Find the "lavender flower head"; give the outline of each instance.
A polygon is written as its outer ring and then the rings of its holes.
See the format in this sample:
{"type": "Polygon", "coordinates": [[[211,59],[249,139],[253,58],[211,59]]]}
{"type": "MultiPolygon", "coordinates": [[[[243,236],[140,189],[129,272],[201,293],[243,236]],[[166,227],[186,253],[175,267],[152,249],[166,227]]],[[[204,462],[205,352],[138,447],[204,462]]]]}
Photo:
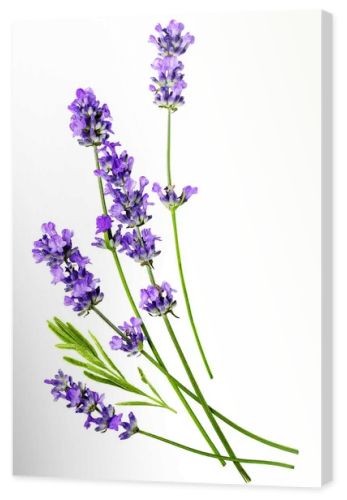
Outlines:
{"type": "Polygon", "coordinates": [[[98,151],[98,157],[100,168],[94,171],[94,173],[105,181],[107,185],[120,187],[125,183],[126,179],[130,177],[134,161],[133,157],[129,156],[125,150],[118,154],[116,149],[121,143],[111,143],[106,141],[98,151]]]}
{"type": "Polygon", "coordinates": [[[187,86],[182,71],[184,67],[178,56],[183,55],[187,50],[190,45],[194,43],[195,39],[190,33],[181,34],[185,28],[183,24],[172,19],[167,27],[163,28],[159,23],[155,28],[158,34],[149,36],[149,42],[154,44],[157,47],[159,56],[153,61],[152,68],[158,72],[156,76],[151,78],[152,83],[150,84],[149,89],[154,95],[154,103],[160,107],[165,108],[173,112],[177,110],[179,106],[184,105],[184,98],[181,93],[187,86]]]}
{"type": "Polygon", "coordinates": [[[126,232],[121,239],[120,244],[120,252],[124,252],[136,262],[140,263],[142,265],[148,265],[153,267],[153,258],[160,254],[160,251],[156,250],[155,242],[161,240],[161,238],[152,234],[151,229],[143,229],[139,233],[135,229],[131,232],[126,232]]]}
{"type": "Polygon", "coordinates": [[[103,233],[107,232],[107,246],[105,239],[96,236],[94,242],[92,242],[92,246],[104,249],[111,247],[116,249],[121,242],[122,238],[122,228],[123,228],[122,224],[117,225],[117,229],[113,234],[112,229],[112,220],[110,216],[104,214],[97,217],[96,222],[96,234],[103,233]]]}
{"type": "Polygon", "coordinates": [[[173,112],[177,110],[179,106],[184,105],[184,97],[182,96],[182,92],[187,86],[182,71],[184,66],[180,60],[179,62],[176,56],[164,56],[163,58],[157,57],[151,66],[155,70],[157,71],[157,76],[151,78],[152,84],[150,84],[149,89],[154,95],[154,102],[158,107],[167,109],[173,112]]]}
{"type": "Polygon", "coordinates": [[[184,203],[188,201],[190,197],[198,192],[198,188],[196,187],[188,186],[184,187],[180,196],[177,195],[174,189],[174,186],[168,186],[163,189],[161,187],[158,183],[154,183],[152,189],[153,192],[157,193],[160,200],[167,208],[172,209],[176,209],[184,203]]]}
{"type": "Polygon", "coordinates": [[[110,214],[120,222],[127,225],[127,227],[138,227],[144,224],[151,219],[151,216],[147,214],[147,207],[153,204],[149,202],[149,195],[143,191],[149,182],[146,177],[142,176],[139,180],[139,185],[138,189],[136,181],[129,177],[125,182],[123,188],[114,188],[111,184],[107,185],[106,194],[111,194],[113,198],[113,204],[110,209],[110,214]]]}
{"type": "Polygon", "coordinates": [[[43,235],[40,239],[34,242],[34,246],[32,253],[36,263],[46,262],[53,278],[52,283],[55,284],[62,282],[65,286],[65,291],[67,294],[64,298],[64,304],[73,308],[80,315],[87,314],[92,307],[102,301],[103,295],[98,284],[100,280],[94,278],[93,274],[88,271],[86,267],[90,262],[89,257],[83,257],[77,247],[73,247],[72,242],[73,232],[67,229],[63,230],[61,235],[57,233],[55,223],[49,222],[41,226],[43,235]]]}
{"type": "Polygon", "coordinates": [[[83,89],[79,88],[76,92],[76,99],[67,107],[72,113],[70,123],[70,127],[74,137],[78,137],[79,144],[86,146],[99,146],[107,139],[112,132],[111,125],[111,117],[109,109],[106,104],[101,105],[91,88],[83,89]]]}
{"type": "Polygon", "coordinates": [[[113,430],[118,431],[120,426],[127,430],[127,435],[123,432],[118,437],[123,440],[130,437],[139,430],[134,416],[133,413],[129,414],[130,423],[126,422],[122,422],[122,414],[116,414],[114,405],[104,405],[104,395],[91,390],[80,382],[75,383],[71,376],[65,375],[60,369],[53,379],[45,379],[45,383],[53,386],[51,392],[54,397],[54,400],[63,399],[68,402],[67,407],[75,409],[75,413],[81,413],[87,416],[84,426],[87,430],[93,423],[96,432],[105,432],[108,430],[113,430]]]}
{"type": "Polygon", "coordinates": [[[160,55],[181,55],[185,53],[189,46],[195,42],[195,38],[188,32],[183,35],[181,34],[184,29],[184,24],[171,19],[167,27],[163,28],[159,23],[154,27],[158,35],[150,35],[149,42],[155,44],[160,55]]]}
{"type": "Polygon", "coordinates": [[[121,350],[125,352],[130,356],[135,355],[141,352],[143,347],[144,337],[141,327],[142,323],[141,319],[133,317],[130,319],[130,323],[124,322],[123,325],[118,327],[121,332],[123,332],[124,336],[113,336],[109,344],[112,350],[121,350]]]}
{"type": "Polygon", "coordinates": [[[177,303],[173,298],[173,294],[177,290],[172,289],[168,282],[163,282],[161,286],[157,285],[156,286],[152,285],[149,286],[145,289],[141,289],[141,296],[140,307],[148,312],[152,316],[162,316],[168,313],[173,313],[173,309],[177,303]]]}

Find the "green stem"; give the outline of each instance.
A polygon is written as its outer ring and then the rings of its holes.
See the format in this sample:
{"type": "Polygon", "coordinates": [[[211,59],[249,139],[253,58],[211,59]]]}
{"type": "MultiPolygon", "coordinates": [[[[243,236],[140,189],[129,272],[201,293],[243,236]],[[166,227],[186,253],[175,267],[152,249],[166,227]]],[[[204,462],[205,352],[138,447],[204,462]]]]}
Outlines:
{"type": "MultiPolygon", "coordinates": [[[[125,292],[136,317],[140,318],[142,322],[142,328],[148,343],[159,365],[166,371],[167,371],[163,361],[160,356],[140,315],[131,293],[121,265],[117,253],[115,249],[108,244],[109,240],[109,234],[104,233],[106,245],[112,252],[115,263],[125,292]]],[[[168,379],[170,384],[183,405],[195,424],[206,441],[209,445],[214,454],[219,455],[219,451],[209,436],[197,417],[175,382],[171,379],[168,379]]],[[[108,214],[103,187],[102,179],[98,176],[99,191],[103,212],[106,216],[108,214]]],[[[97,169],[101,168],[100,167],[97,150],[94,146],[94,155],[97,169]]],[[[227,464],[223,459],[218,459],[223,466],[227,464]]],[[[107,323],[112,327],[108,319],[107,323]]]]}
{"type": "Polygon", "coordinates": [[[210,378],[213,379],[213,375],[207,360],[197,329],[192,312],[183,269],[181,253],[180,249],[178,231],[177,226],[176,213],[175,209],[171,209],[171,216],[174,235],[176,255],[180,278],[183,293],[187,312],[190,324],[201,356],[205,366],[210,378]]]}
{"type": "MultiPolygon", "coordinates": [[[[176,215],[176,208],[170,209],[173,229],[175,245],[176,256],[180,279],[182,289],[187,312],[189,320],[195,339],[198,348],[205,367],[210,378],[213,379],[213,375],[210,367],[200,339],[193,315],[185,279],[184,274],[178,234],[176,215]]],[[[167,180],[168,186],[172,186],[171,163],[171,111],[168,109],[167,132],[167,180]]]]}
{"type": "MultiPolygon", "coordinates": [[[[196,395],[200,401],[208,419],[224,446],[227,452],[231,458],[236,458],[236,456],[212,413],[206,401],[194,376],[177,339],[170,322],[166,315],[164,314],[163,319],[173,343],[179,356],[188,377],[192,385],[196,395]]],[[[236,462],[234,464],[237,469],[246,483],[252,480],[251,479],[243,468],[242,465],[236,462]]]]}
{"type": "Polygon", "coordinates": [[[217,456],[213,454],[200,450],[187,446],[182,444],[152,433],[141,430],[137,432],[142,435],[146,436],[171,445],[190,452],[208,457],[215,458],[221,458],[227,461],[231,461],[237,463],[261,464],[263,465],[276,466],[285,468],[294,469],[294,466],[290,464],[280,462],[263,460],[252,459],[238,458],[232,458],[228,456],[217,456]]]}
{"type": "Polygon", "coordinates": [[[169,108],[168,112],[167,127],[167,176],[168,186],[172,186],[171,169],[171,111],[169,108]]]}

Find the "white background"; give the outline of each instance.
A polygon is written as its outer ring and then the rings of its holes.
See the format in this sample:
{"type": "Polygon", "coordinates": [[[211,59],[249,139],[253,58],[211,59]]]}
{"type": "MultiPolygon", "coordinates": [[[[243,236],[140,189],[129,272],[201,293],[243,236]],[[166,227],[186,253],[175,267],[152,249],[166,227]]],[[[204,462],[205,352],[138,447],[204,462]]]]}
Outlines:
{"type": "MultiPolygon", "coordinates": [[[[336,358],[336,364],[341,367],[339,374],[341,382],[336,381],[337,389],[341,384],[341,390],[343,394],[343,369],[342,358],[344,347],[342,336],[344,328],[343,318],[344,292],[343,294],[344,267],[340,261],[345,253],[344,224],[344,215],[345,209],[343,205],[344,187],[343,167],[345,160],[342,152],[345,127],[343,127],[344,107],[341,90],[345,87],[345,75],[343,69],[344,61],[342,52],[340,48],[344,46],[343,33],[345,22],[344,12],[339,7],[341,2],[332,2],[325,4],[302,2],[298,7],[324,7],[336,14],[335,21],[336,59],[335,64],[335,101],[336,105],[335,122],[336,153],[335,164],[335,269],[335,304],[336,358]]],[[[84,497],[95,495],[95,490],[100,494],[101,488],[117,490],[117,494],[121,494],[122,489],[128,493],[133,490],[134,494],[145,491],[153,497],[168,493],[170,487],[142,485],[137,487],[133,485],[123,486],[119,484],[105,485],[81,484],[59,482],[54,485],[57,493],[73,496],[73,490],[85,490],[84,497]]],[[[51,494],[52,486],[49,482],[43,482],[20,480],[16,480],[15,483],[11,482],[12,488],[18,492],[22,489],[27,491],[29,485],[35,488],[37,497],[37,490],[44,492],[45,487],[51,494]]],[[[223,488],[208,488],[190,487],[185,493],[193,496],[197,494],[200,498],[212,494],[216,496],[231,493],[223,488]]],[[[343,488],[343,474],[342,470],[343,462],[341,457],[341,477],[337,476],[336,484],[326,488],[324,493],[332,495],[333,491],[341,495],[343,488]]],[[[335,417],[337,424],[335,429],[339,430],[339,422],[344,423],[343,406],[343,401],[339,404],[338,399],[336,403],[335,417]]],[[[258,2],[256,8],[273,8],[280,5],[293,8],[298,6],[293,4],[261,2],[261,6],[258,2]]],[[[274,494],[278,495],[279,491],[267,490],[252,490],[251,494],[264,494],[268,497],[274,494]]],[[[337,441],[336,451],[342,457],[343,435],[337,441]]],[[[182,487],[176,486],[173,490],[173,494],[185,491],[182,487]]],[[[49,15],[48,11],[38,10],[37,15],[49,15]]],[[[293,491],[281,491],[280,495],[293,494],[293,491]]],[[[243,2],[242,7],[252,6],[250,2],[243,2]]],[[[243,495],[244,491],[237,489],[237,495],[243,495]]],[[[337,473],[339,466],[337,459],[336,464],[337,473]]],[[[31,15],[33,15],[33,5],[31,5],[31,15]]],[[[305,496],[313,492],[304,492],[305,496]]],[[[242,6],[235,4],[236,9],[242,6]]],[[[64,15],[63,8],[60,15],[64,15]]],[[[76,11],[74,15],[81,14],[76,11]]],[[[299,491],[294,494],[301,494],[299,491]]],[[[110,13],[110,8],[106,11],[110,13]]]]}
{"type": "MultiPolygon", "coordinates": [[[[300,457],[294,457],[295,470],[249,467],[253,484],[307,486],[320,485],[320,435],[321,211],[321,79],[321,13],[317,12],[194,16],[182,13],[187,28],[199,38],[184,58],[189,85],[186,92],[187,105],[172,117],[172,158],[174,182],[180,187],[188,183],[199,185],[199,194],[178,212],[184,265],[193,307],[215,376],[213,383],[207,380],[190,333],[181,294],[177,294],[179,320],[171,321],[208,400],[246,428],[300,448],[300,457]]],[[[53,348],[56,339],[47,333],[45,320],[55,314],[78,325],[83,332],[90,328],[106,346],[112,332],[92,315],[82,319],[62,305],[62,287],[52,287],[45,267],[34,265],[30,251],[42,221],[49,219],[75,230],[75,243],[92,258],[94,273],[100,277],[105,298],[100,307],[117,325],[132,314],[109,255],[89,246],[100,209],[92,149],[79,147],[71,137],[66,108],[77,86],[92,85],[100,98],[106,96],[114,118],[115,135],[135,158],[133,177],[144,174],[152,180],[165,180],[166,114],[154,107],[147,87],[153,51],[146,39],[153,26],[152,16],[119,19],[44,23],[17,23],[14,33],[14,167],[17,175],[14,216],[15,300],[15,473],[80,477],[223,483],[243,482],[234,471],[208,462],[138,437],[120,445],[111,432],[103,436],[81,430],[81,419],[75,418],[61,405],[53,405],[42,380],[61,366],[80,379],[80,370],[61,363],[62,352],[53,348]],[[112,50],[112,58],[95,43],[81,54],[75,46],[88,32],[112,50]],[[125,46],[129,23],[134,33],[125,46]],[[25,421],[21,422],[23,405],[28,409],[25,421]]],[[[177,417],[162,411],[136,408],[140,427],[204,449],[205,444],[182,410],[177,417]]],[[[160,283],[164,278],[179,290],[169,215],[158,202],[150,211],[154,216],[149,225],[162,236],[162,254],[155,260],[155,275],[160,283]]],[[[153,339],[172,372],[187,380],[160,319],[145,318],[153,339]]],[[[293,461],[293,457],[267,448],[225,430],[239,456],[293,461]]],[[[148,285],[148,274],[123,255],[121,259],[137,302],[139,287],[148,285]]],[[[124,373],[140,363],[164,394],[173,394],[143,358],[129,360],[119,352],[115,357],[124,373]]],[[[106,388],[106,397],[124,400],[124,394],[106,388]]]]}

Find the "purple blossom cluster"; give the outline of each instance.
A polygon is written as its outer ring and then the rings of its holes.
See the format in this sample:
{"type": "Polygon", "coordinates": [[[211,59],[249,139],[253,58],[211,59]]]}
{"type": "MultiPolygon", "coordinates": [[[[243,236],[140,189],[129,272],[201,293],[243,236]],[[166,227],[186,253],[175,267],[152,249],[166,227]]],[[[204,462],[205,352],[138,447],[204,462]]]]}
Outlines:
{"type": "Polygon", "coordinates": [[[149,36],[149,42],[154,44],[158,50],[158,56],[153,62],[152,67],[158,74],[150,79],[152,82],[149,87],[150,91],[154,94],[154,103],[160,107],[165,108],[171,111],[176,111],[178,107],[184,104],[184,98],[181,93],[187,86],[182,72],[184,67],[182,62],[177,58],[185,53],[190,45],[194,43],[195,39],[190,33],[181,34],[185,28],[183,24],[172,19],[164,29],[159,23],[155,28],[157,34],[149,36]]]}
{"type": "Polygon", "coordinates": [[[121,350],[125,352],[130,356],[135,355],[141,352],[143,346],[144,338],[141,327],[142,323],[141,319],[133,317],[130,319],[130,323],[126,322],[122,325],[118,327],[120,331],[125,335],[121,336],[113,336],[109,344],[112,350],[121,350]]]}
{"type": "Polygon", "coordinates": [[[174,186],[168,186],[163,189],[161,187],[158,183],[154,183],[152,189],[153,192],[157,193],[160,200],[167,208],[172,209],[176,209],[184,203],[188,201],[190,197],[198,192],[198,188],[187,185],[189,186],[184,187],[180,196],[177,195],[174,189],[174,186]]]}
{"type": "Polygon", "coordinates": [[[149,183],[148,178],[141,176],[138,182],[138,187],[136,181],[129,177],[121,188],[115,188],[111,185],[107,185],[106,194],[111,194],[113,199],[113,203],[109,211],[112,216],[120,222],[126,225],[130,228],[141,226],[150,220],[153,217],[147,213],[148,206],[154,204],[149,201],[149,194],[144,192],[145,188],[149,183]]]}
{"type": "Polygon", "coordinates": [[[139,430],[137,424],[136,419],[133,413],[129,413],[129,422],[122,422],[122,414],[116,414],[115,409],[113,405],[105,405],[104,400],[104,394],[100,394],[91,390],[80,382],[74,382],[71,376],[65,374],[60,369],[53,379],[45,379],[45,383],[53,386],[51,393],[56,401],[60,399],[67,400],[67,408],[74,408],[76,413],[86,414],[87,417],[84,426],[88,430],[92,424],[95,425],[95,431],[100,432],[105,432],[108,430],[113,430],[118,431],[121,426],[125,431],[118,435],[121,440],[128,439],[139,430]]]}
{"type": "Polygon", "coordinates": [[[100,280],[94,278],[93,274],[87,270],[87,265],[91,263],[88,257],[83,257],[77,247],[73,247],[72,240],[73,232],[65,228],[59,235],[53,222],[49,222],[42,225],[41,229],[43,234],[41,238],[34,242],[34,246],[32,253],[36,263],[45,262],[50,269],[53,285],[62,282],[65,286],[65,291],[67,294],[64,298],[64,304],[73,308],[80,315],[87,314],[93,305],[95,305],[102,301],[103,295],[98,284],[100,280]]]}
{"type": "Polygon", "coordinates": [[[107,141],[99,148],[98,153],[99,169],[95,170],[95,174],[103,179],[106,184],[106,188],[111,187],[110,195],[114,187],[119,187],[123,186],[126,180],[130,177],[134,161],[133,157],[129,156],[125,150],[118,154],[116,148],[120,146],[120,143],[111,143],[107,141]]]}
{"type": "Polygon", "coordinates": [[[101,105],[91,88],[83,89],[79,88],[76,92],[76,97],[68,107],[72,114],[70,121],[70,127],[74,137],[78,137],[79,144],[86,146],[99,146],[107,139],[112,132],[111,125],[111,117],[109,109],[106,104],[101,105]]]}
{"type": "Polygon", "coordinates": [[[163,282],[161,286],[157,285],[151,285],[144,289],[141,289],[141,298],[140,307],[146,311],[152,316],[162,316],[172,312],[173,315],[173,309],[176,305],[176,301],[173,297],[173,293],[176,292],[167,282],[163,282]]]}
{"type": "Polygon", "coordinates": [[[160,254],[160,251],[156,250],[155,242],[161,240],[161,238],[152,234],[151,229],[146,228],[141,230],[134,230],[131,232],[126,232],[121,239],[119,252],[124,252],[136,262],[140,263],[142,265],[150,265],[152,268],[153,262],[153,258],[160,254]]]}

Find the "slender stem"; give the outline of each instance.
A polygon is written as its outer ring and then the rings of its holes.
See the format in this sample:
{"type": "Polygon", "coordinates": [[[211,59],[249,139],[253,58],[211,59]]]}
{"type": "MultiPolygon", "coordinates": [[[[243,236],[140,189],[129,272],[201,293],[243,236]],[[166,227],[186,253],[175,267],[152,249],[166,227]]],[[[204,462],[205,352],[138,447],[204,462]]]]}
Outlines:
{"type": "MultiPolygon", "coordinates": [[[[112,252],[115,263],[125,292],[136,317],[140,318],[142,321],[142,328],[151,349],[159,365],[166,371],[167,371],[163,361],[159,354],[141,317],[133,298],[126,279],[116,251],[115,249],[108,244],[109,236],[107,233],[104,233],[106,245],[112,252]]],[[[209,445],[214,454],[219,455],[219,451],[209,436],[180,390],[174,380],[168,379],[170,384],[183,405],[195,424],[206,441],[209,445]]],[[[99,191],[103,212],[107,216],[107,209],[104,192],[102,181],[103,180],[98,176],[99,191]]],[[[94,148],[94,153],[96,166],[99,170],[100,166],[96,146],[94,148]]],[[[223,459],[218,459],[223,466],[227,464],[223,459]]],[[[115,325],[110,322],[106,321],[112,329],[115,325]]],[[[102,315],[98,315],[103,319],[102,315]]]]}
{"type": "MultiPolygon", "coordinates": [[[[172,341],[174,345],[182,363],[188,377],[192,385],[196,395],[201,402],[201,404],[211,424],[224,446],[227,452],[231,458],[236,458],[236,456],[212,413],[206,401],[194,376],[177,339],[168,317],[164,314],[163,319],[164,321],[172,341]]],[[[243,468],[241,464],[237,463],[233,463],[243,478],[245,482],[251,481],[251,479],[243,468]]]]}
{"type": "Polygon", "coordinates": [[[213,379],[213,375],[206,357],[197,329],[192,312],[183,269],[182,260],[179,242],[178,230],[177,226],[176,213],[175,209],[171,209],[171,216],[174,235],[176,255],[180,278],[183,293],[187,312],[190,324],[199,350],[203,361],[207,371],[211,379],[213,379]]]}
{"type": "Polygon", "coordinates": [[[216,455],[200,450],[193,448],[171,440],[143,430],[139,430],[138,433],[145,436],[152,438],[190,452],[208,457],[215,458],[221,458],[227,461],[230,461],[238,463],[261,464],[263,465],[276,466],[285,468],[294,469],[294,466],[290,464],[280,462],[263,460],[254,459],[236,458],[232,458],[228,456],[221,456],[217,457],[216,455]]]}
{"type": "Polygon", "coordinates": [[[172,110],[168,109],[167,124],[167,176],[168,186],[172,186],[171,169],[171,111],[172,110]]]}
{"type": "MultiPolygon", "coordinates": [[[[208,374],[211,379],[213,379],[213,375],[210,367],[200,339],[193,315],[183,270],[182,260],[179,241],[175,208],[170,209],[173,229],[175,245],[176,256],[180,279],[182,289],[187,312],[189,320],[199,351],[208,374]]],[[[171,111],[168,109],[167,126],[167,180],[168,186],[172,186],[171,161],[171,111]]]]}

